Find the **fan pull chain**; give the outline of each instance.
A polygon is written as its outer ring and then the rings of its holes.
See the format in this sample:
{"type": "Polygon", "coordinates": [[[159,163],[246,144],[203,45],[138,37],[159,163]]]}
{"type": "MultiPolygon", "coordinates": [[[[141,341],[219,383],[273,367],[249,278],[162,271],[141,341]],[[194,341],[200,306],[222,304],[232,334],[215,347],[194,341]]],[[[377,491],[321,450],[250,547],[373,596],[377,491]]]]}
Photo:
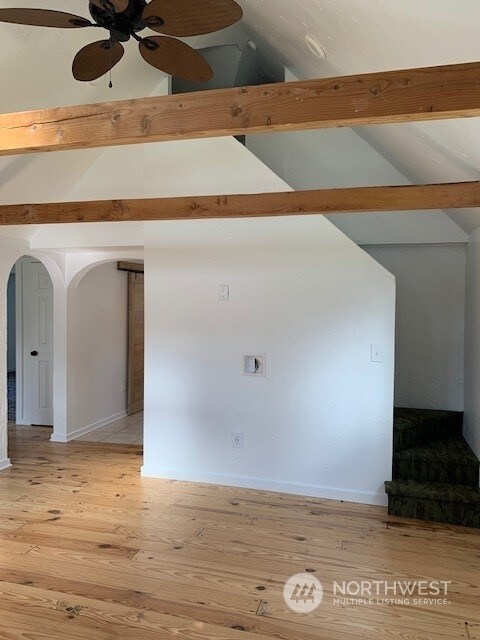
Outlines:
{"type": "Polygon", "coordinates": [[[109,80],[109,85],[108,85],[110,89],[113,88],[112,77],[112,51],[113,47],[111,44],[110,49],[110,61],[109,80]]]}

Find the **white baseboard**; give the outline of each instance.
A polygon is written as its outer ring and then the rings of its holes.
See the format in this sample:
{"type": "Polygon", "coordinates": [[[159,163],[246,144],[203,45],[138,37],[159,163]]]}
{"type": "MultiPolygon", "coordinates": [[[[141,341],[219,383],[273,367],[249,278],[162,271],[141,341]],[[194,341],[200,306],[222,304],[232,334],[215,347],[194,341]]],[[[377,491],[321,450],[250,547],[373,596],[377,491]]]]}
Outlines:
{"type": "Polygon", "coordinates": [[[11,462],[9,458],[6,458],[0,461],[0,471],[2,471],[12,466],[11,462]]]}
{"type": "Polygon", "coordinates": [[[51,441],[54,442],[66,443],[84,436],[98,429],[127,416],[127,411],[125,410],[109,417],[76,430],[67,434],[57,434],[54,432],[51,437],[51,441]]]}
{"type": "Polygon", "coordinates": [[[67,435],[63,434],[57,434],[53,431],[50,441],[56,443],[67,443],[68,439],[67,435]]]}
{"type": "Polygon", "coordinates": [[[146,477],[157,478],[205,484],[213,484],[281,493],[318,498],[372,505],[386,506],[388,502],[387,496],[383,491],[378,493],[349,490],[320,486],[290,483],[253,477],[236,476],[208,473],[190,473],[183,470],[161,470],[150,468],[145,464],[141,470],[141,476],[146,477]]]}

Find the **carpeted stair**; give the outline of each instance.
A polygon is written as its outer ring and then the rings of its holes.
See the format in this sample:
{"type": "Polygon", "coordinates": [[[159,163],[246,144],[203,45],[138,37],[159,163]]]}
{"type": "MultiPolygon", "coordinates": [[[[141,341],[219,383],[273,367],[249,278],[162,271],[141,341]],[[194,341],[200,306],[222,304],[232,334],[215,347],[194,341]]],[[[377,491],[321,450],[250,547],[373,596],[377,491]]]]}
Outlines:
{"type": "Polygon", "coordinates": [[[480,528],[480,516],[479,461],[462,436],[463,414],[458,412],[412,409],[396,409],[394,417],[394,447],[393,480],[386,483],[390,515],[480,528]]]}

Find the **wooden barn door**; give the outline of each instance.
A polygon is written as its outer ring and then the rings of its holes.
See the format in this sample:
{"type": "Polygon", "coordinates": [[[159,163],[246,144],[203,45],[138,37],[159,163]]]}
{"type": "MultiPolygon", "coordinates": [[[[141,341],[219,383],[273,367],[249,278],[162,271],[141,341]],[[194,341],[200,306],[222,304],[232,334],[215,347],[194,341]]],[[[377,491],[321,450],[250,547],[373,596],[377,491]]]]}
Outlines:
{"type": "Polygon", "coordinates": [[[129,317],[128,326],[128,384],[127,407],[128,415],[132,415],[137,413],[143,411],[144,397],[144,273],[128,273],[128,282],[129,317]]]}

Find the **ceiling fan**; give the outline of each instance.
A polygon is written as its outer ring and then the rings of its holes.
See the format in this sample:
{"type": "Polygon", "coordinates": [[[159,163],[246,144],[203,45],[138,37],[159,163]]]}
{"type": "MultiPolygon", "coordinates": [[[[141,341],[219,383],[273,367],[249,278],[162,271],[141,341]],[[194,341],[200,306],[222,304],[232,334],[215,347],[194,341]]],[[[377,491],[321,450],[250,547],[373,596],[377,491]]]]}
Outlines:
{"type": "Polygon", "coordinates": [[[51,10],[19,8],[0,8],[0,22],[56,28],[103,28],[109,31],[109,37],[90,44],[81,49],[74,58],[72,70],[75,79],[81,81],[92,81],[109,72],[124,56],[123,43],[132,38],[138,41],[140,53],[146,62],[169,75],[196,82],[207,82],[214,74],[209,64],[199,53],[176,37],[196,36],[221,30],[239,21],[243,15],[241,7],[233,0],[136,0],[89,0],[89,10],[93,21],[73,14],[51,10]],[[163,35],[141,37],[137,34],[147,28],[163,35]]]}

